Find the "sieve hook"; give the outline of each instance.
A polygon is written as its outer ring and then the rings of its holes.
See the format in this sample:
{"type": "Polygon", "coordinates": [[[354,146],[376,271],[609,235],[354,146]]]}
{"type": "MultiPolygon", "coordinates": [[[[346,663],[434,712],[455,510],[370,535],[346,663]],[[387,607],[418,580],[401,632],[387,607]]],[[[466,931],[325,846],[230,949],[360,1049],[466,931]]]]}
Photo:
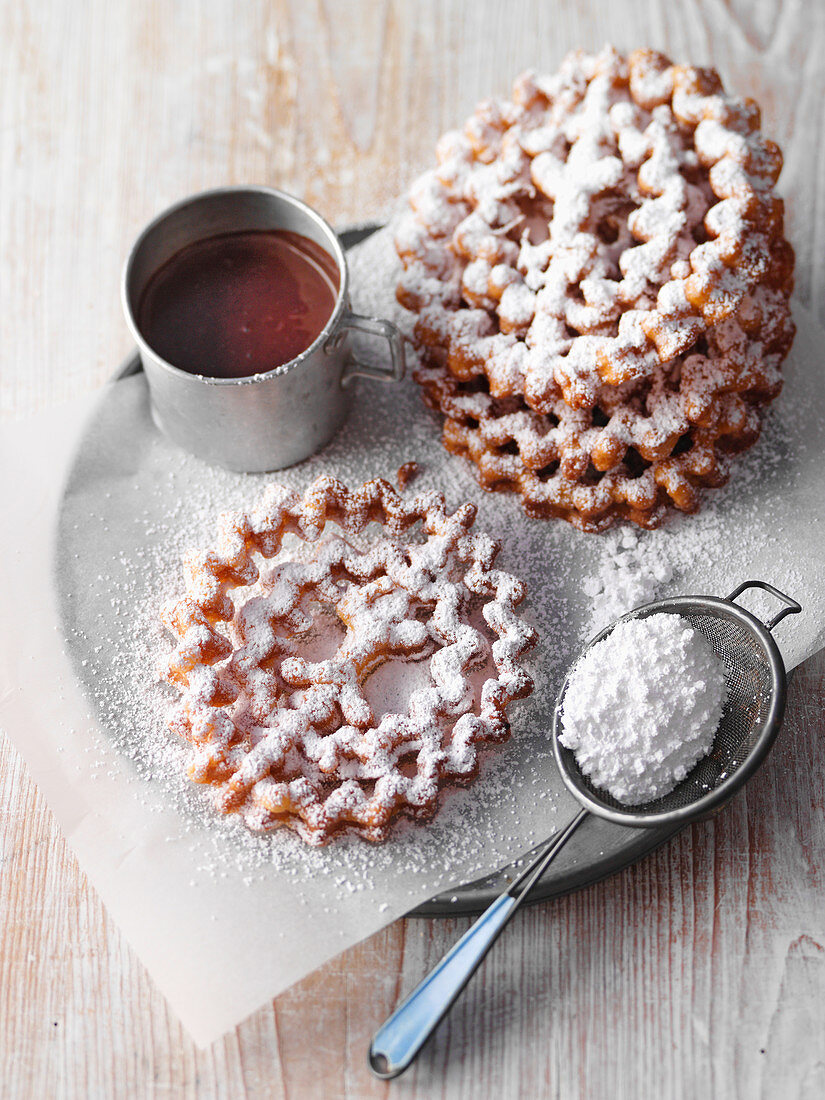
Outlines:
{"type": "Polygon", "coordinates": [[[776,616],[765,624],[769,632],[786,616],[800,613],[802,609],[800,604],[768,583],[761,581],[751,580],[742,583],[725,599],[732,604],[746,589],[759,588],[769,593],[786,605],[776,616]]]}

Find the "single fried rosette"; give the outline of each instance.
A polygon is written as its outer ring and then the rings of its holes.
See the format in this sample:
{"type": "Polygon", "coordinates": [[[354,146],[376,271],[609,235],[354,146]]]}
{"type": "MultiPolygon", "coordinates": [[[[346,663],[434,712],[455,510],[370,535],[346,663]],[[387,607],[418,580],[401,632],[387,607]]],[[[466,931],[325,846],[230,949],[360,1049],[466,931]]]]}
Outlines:
{"type": "Polygon", "coordinates": [[[293,828],[308,844],[321,845],[342,831],[380,842],[398,816],[426,819],[435,812],[440,789],[448,784],[469,782],[478,772],[480,748],[508,737],[507,705],[533,690],[519,659],[535,642],[534,632],[515,613],[526,592],[520,581],[493,566],[500,548],[493,539],[471,530],[477,509],[468,503],[449,513],[441,493],[428,490],[405,500],[386,481],[375,479],[352,492],[334,478],[321,477],[301,496],[278,485],[271,486],[254,509],[222,515],[215,549],[189,553],[184,560],[186,595],[163,613],[163,621],[177,641],[163,674],[182,693],[171,718],[171,728],[194,744],[189,773],[195,781],[214,786],[217,805],[224,812],[238,812],[252,829],[293,828]]]}

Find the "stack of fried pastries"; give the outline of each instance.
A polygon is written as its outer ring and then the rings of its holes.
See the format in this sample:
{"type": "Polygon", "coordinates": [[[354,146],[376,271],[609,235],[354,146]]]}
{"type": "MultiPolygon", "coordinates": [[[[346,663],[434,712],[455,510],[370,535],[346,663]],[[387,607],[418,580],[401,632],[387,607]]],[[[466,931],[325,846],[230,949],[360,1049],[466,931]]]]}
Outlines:
{"type": "Polygon", "coordinates": [[[181,694],[170,724],[195,747],[189,770],[193,780],[213,786],[220,810],[239,813],[254,830],[290,826],[309,844],[320,845],[342,831],[381,841],[397,817],[429,818],[444,784],[469,782],[478,770],[478,747],[508,737],[507,706],[533,689],[519,659],[536,638],[515,612],[526,591],[520,581],[493,566],[500,546],[488,536],[471,531],[476,507],[466,503],[450,514],[441,493],[429,490],[406,500],[380,478],[351,491],[332,477],[320,477],[301,496],[275,484],[254,508],[221,516],[216,548],[189,553],[184,560],[186,595],[162,614],[177,643],[162,671],[181,694]],[[374,714],[366,689],[369,678],[381,666],[427,661],[427,675],[396,712],[374,714]],[[326,623],[326,656],[313,649],[326,623]]]}
{"type": "Polygon", "coordinates": [[[422,363],[416,375],[429,404],[444,416],[444,446],[474,462],[483,487],[516,492],[529,515],[562,517],[586,530],[601,530],[622,516],[648,528],[658,525],[669,508],[696,511],[703,489],[727,481],[729,455],[750,446],[760,433],[761,411],[781,391],[781,366],[795,335],[789,307],[795,257],[783,233],[783,204],[773,190],[783,162],[777,145],[761,136],[758,105],[726,95],[715,71],[673,64],[661,54],[643,50],[624,58],[608,47],[596,56],[573,52],[553,77],[524,74],[515,83],[511,100],[482,102],[460,132],[446,133],[437,146],[438,167],[424,174],[409,191],[409,207],[396,223],[395,241],[404,268],[397,298],[415,316],[414,337],[422,363]]]}

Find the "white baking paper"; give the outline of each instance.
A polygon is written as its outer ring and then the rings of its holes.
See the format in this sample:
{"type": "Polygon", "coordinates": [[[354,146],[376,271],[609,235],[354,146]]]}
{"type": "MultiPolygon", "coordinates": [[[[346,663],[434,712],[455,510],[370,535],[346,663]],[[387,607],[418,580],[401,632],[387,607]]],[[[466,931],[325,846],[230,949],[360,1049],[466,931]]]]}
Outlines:
{"type": "MultiPolygon", "coordinates": [[[[391,479],[400,462],[415,460],[423,466],[419,486],[441,486],[454,506],[468,498],[480,503],[478,526],[503,539],[502,566],[525,577],[531,590],[526,611],[542,637],[532,662],[538,690],[514,710],[511,743],[488,757],[477,785],[448,795],[436,821],[424,826],[403,824],[387,843],[376,848],[350,838],[319,852],[306,850],[290,833],[252,840],[240,825],[218,818],[176,765],[184,750],[163,741],[163,687],[156,682],[152,649],[164,643],[148,626],[157,604],[176,586],[178,550],[208,537],[212,514],[251,500],[270,478],[213,472],[160,438],[152,424],[142,375],[111,384],[101,394],[1,428],[0,475],[6,521],[0,535],[1,634],[0,639],[0,723],[23,756],[88,877],[195,1041],[206,1045],[305,974],[438,892],[490,871],[534,845],[572,815],[574,805],[554,772],[546,736],[555,690],[588,629],[591,602],[584,580],[598,570],[605,543],[562,524],[529,521],[512,498],[482,493],[464,461],[447,455],[439,444],[439,427],[409,380],[396,388],[363,385],[353,418],[325,452],[279,477],[298,488],[325,470],[352,482],[380,474],[391,479]]],[[[690,591],[722,595],[750,576],[770,581],[803,603],[804,613],[779,625],[775,634],[790,668],[825,644],[825,480],[825,376],[820,363],[825,334],[799,309],[797,342],[786,366],[786,387],[757,446],[735,463],[731,485],[710,495],[705,510],[641,537],[674,567],[661,595],[690,591]]],[[[392,306],[388,256],[386,235],[372,240],[355,268],[355,307],[387,315],[392,306]]],[[[598,856],[617,841],[616,827],[594,821],[589,847],[564,854],[570,863],[598,856]]]]}

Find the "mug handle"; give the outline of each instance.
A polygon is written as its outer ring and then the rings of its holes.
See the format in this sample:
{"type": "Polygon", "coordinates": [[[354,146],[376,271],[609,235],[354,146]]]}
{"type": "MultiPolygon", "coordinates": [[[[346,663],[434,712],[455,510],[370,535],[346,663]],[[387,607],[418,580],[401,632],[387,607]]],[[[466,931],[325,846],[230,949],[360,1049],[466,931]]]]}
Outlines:
{"type": "Polygon", "coordinates": [[[358,376],[368,377],[385,382],[399,382],[405,375],[405,355],[403,338],[398,328],[391,322],[381,319],[357,314],[347,311],[342,316],[338,330],[326,346],[331,350],[339,346],[347,331],[351,330],[381,337],[388,342],[390,353],[390,365],[366,363],[352,356],[346,364],[343,371],[341,381],[342,386],[348,385],[352,379],[358,376]]]}

